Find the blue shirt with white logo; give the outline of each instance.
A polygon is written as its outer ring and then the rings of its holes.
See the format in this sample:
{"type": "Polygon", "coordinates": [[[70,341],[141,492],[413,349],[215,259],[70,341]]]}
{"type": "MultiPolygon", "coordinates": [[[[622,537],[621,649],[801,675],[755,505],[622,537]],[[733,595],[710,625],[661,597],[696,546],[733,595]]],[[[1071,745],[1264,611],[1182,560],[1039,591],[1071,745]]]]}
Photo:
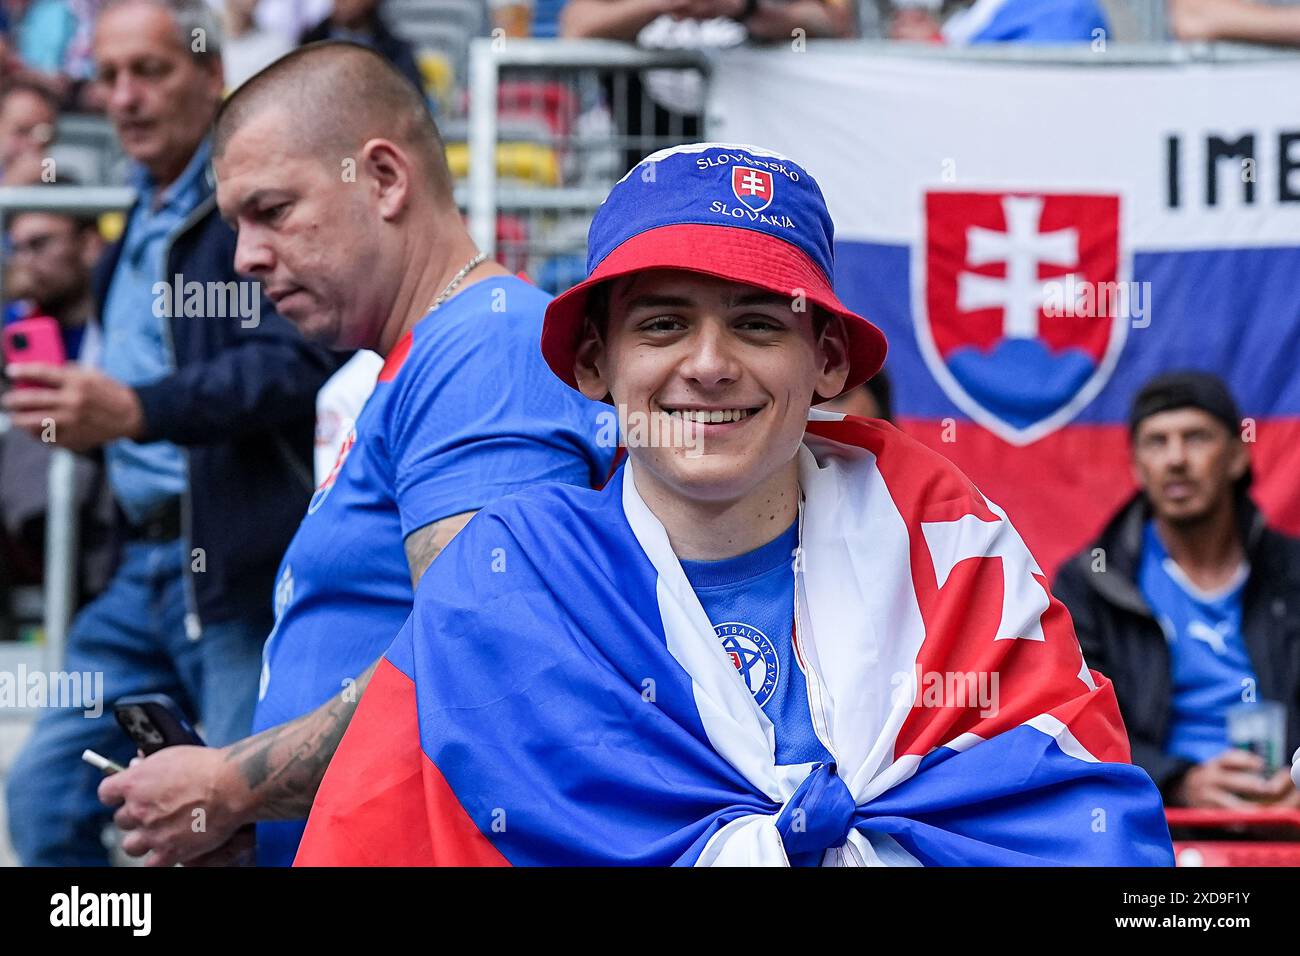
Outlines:
{"type": "Polygon", "coordinates": [[[1214,593],[1203,592],[1192,584],[1166,551],[1152,522],[1147,522],[1138,577],[1138,586],[1163,628],[1170,651],[1173,694],[1165,753],[1200,763],[1213,758],[1228,749],[1227,709],[1242,702],[1244,689],[1255,686],[1256,676],[1241,633],[1243,593],[1247,575],[1245,569],[1235,581],[1214,593]]]}
{"type": "MultiPolygon", "coordinates": [[[[410,615],[414,598],[404,540],[410,533],[441,519],[480,509],[498,499],[541,482],[556,481],[587,487],[604,483],[615,448],[599,446],[606,406],[591,402],[559,381],[543,362],[538,345],[547,294],[512,276],[476,282],[424,318],[388,355],[377,382],[333,468],[317,490],[279,568],[274,598],[276,622],[267,642],[253,731],[260,731],[308,713],[342,692],[386,651],[410,615]]],[[[259,823],[257,859],[262,866],[291,864],[306,821],[259,823]]]]}
{"type": "MultiPolygon", "coordinates": [[[[161,281],[171,286],[172,277],[166,275],[166,251],[171,238],[205,198],[210,146],[205,140],[177,181],[162,191],[142,169],[137,175],[139,198],[126,227],[120,255],[113,272],[101,318],[104,339],[101,369],[111,378],[130,386],[152,384],[172,373],[174,364],[164,325],[169,320],[156,304],[155,285],[161,281]]],[[[185,461],[179,447],[165,440],[142,444],[124,439],[109,444],[105,451],[108,480],[126,515],[134,522],[142,521],[153,508],[185,491],[185,461]]]]}
{"type": "Polygon", "coordinates": [[[793,557],[798,544],[797,520],[782,535],[754,551],[721,561],[680,561],[683,569],[715,629],[715,633],[737,669],[739,675],[774,726],[776,763],[783,765],[817,762],[832,763],[833,758],[815,734],[810,713],[806,678],[793,647],[794,601],[793,557]]]}

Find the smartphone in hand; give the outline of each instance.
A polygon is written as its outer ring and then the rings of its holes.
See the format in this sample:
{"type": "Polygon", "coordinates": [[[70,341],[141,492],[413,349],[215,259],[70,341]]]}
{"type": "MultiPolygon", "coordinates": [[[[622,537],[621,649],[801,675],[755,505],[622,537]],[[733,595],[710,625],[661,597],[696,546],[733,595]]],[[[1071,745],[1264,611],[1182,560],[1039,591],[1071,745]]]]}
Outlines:
{"type": "MultiPolygon", "coordinates": [[[[63,365],[67,360],[60,326],[56,320],[47,316],[33,316],[10,324],[3,329],[3,353],[6,366],[22,363],[41,363],[53,365],[63,365]]],[[[14,380],[13,385],[19,388],[31,386],[20,380],[14,380]]]]}
{"type": "Polygon", "coordinates": [[[119,699],[114,705],[114,713],[117,721],[141,752],[148,756],[165,747],[180,745],[206,746],[204,742],[176,703],[166,694],[129,695],[119,699]]]}

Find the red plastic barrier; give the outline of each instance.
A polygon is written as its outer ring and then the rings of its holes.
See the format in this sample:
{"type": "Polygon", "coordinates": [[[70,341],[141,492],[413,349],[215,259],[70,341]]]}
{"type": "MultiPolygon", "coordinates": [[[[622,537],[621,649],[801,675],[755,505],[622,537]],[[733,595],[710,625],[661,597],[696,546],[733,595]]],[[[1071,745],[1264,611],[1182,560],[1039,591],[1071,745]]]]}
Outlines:
{"type": "Polygon", "coordinates": [[[1300,867],[1300,810],[1262,807],[1243,811],[1207,809],[1166,808],[1166,816],[1170,828],[1230,830],[1240,833],[1264,829],[1275,831],[1279,829],[1294,832],[1296,842],[1269,840],[1229,840],[1199,839],[1174,841],[1176,864],[1181,867],[1205,866],[1252,867],[1300,867]]]}

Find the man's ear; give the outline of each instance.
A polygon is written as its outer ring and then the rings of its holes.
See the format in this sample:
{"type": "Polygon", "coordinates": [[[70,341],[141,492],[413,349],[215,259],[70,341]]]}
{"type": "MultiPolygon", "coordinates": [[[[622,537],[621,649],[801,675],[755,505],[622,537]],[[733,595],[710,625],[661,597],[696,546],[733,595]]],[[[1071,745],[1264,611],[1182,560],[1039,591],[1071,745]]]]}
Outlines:
{"type": "Polygon", "coordinates": [[[840,316],[830,316],[816,344],[818,368],[819,369],[815,389],[816,394],[828,397],[836,396],[842,392],[847,381],[849,370],[849,363],[846,332],[843,320],[840,316]]]}
{"type": "Polygon", "coordinates": [[[1137,436],[1135,432],[1130,438],[1130,473],[1135,485],[1140,489],[1145,490],[1147,479],[1143,469],[1138,462],[1137,453],[1137,436]]]}
{"type": "Polygon", "coordinates": [[[396,145],[387,139],[377,138],[366,142],[361,149],[358,164],[377,196],[378,210],[383,219],[390,221],[398,217],[406,208],[409,202],[412,180],[414,171],[409,157],[396,145]]]}
{"type": "Polygon", "coordinates": [[[610,392],[604,369],[606,365],[606,350],[603,337],[593,321],[589,317],[584,323],[580,341],[575,353],[574,375],[580,391],[592,401],[604,401],[610,392]]]}
{"type": "Polygon", "coordinates": [[[1234,484],[1244,475],[1249,467],[1250,461],[1248,449],[1245,441],[1240,440],[1239,436],[1233,436],[1233,443],[1234,447],[1229,465],[1229,476],[1234,484]]]}
{"type": "Polygon", "coordinates": [[[203,59],[202,64],[208,73],[207,84],[218,101],[224,98],[225,90],[225,72],[223,60],[218,56],[210,56],[203,59]]]}

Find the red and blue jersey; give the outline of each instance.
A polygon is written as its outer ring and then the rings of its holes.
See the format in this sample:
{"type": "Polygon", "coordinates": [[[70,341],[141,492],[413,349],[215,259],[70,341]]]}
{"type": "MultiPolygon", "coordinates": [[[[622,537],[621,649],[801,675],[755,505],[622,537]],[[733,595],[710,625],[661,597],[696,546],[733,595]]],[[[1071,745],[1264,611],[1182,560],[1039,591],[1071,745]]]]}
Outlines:
{"type": "MultiPolygon", "coordinates": [[[[601,409],[558,381],[542,361],[538,343],[547,294],[514,277],[501,277],[476,283],[424,318],[389,354],[374,390],[343,445],[335,465],[317,490],[277,572],[274,602],[276,623],[266,643],[254,732],[304,715],[342,692],[386,650],[412,611],[413,589],[403,542],[408,534],[440,519],[476,510],[508,494],[547,481],[592,487],[608,475],[614,449],[598,447],[601,409]]],[[[291,863],[303,824],[280,822],[259,825],[258,862],[273,865],[291,863]]]]}

